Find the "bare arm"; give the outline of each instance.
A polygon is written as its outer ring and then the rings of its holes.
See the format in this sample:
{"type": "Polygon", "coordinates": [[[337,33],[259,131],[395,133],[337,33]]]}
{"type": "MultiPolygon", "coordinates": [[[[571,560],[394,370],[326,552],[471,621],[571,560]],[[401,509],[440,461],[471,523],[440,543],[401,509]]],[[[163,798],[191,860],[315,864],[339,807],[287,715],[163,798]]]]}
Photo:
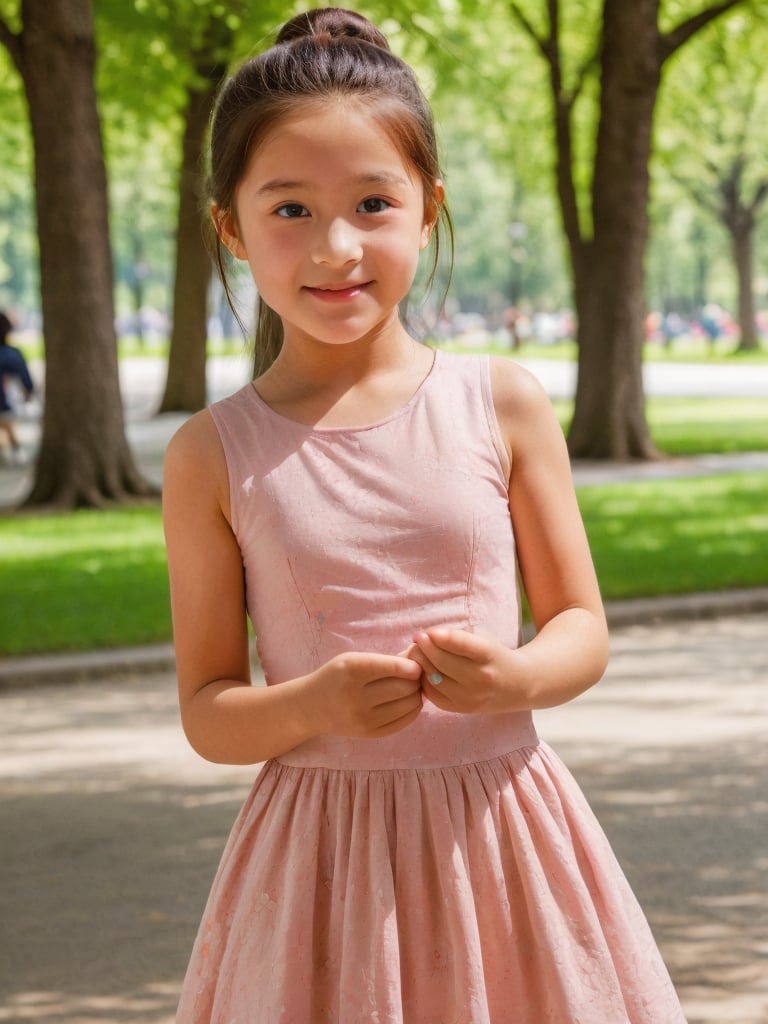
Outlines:
{"type": "Polygon", "coordinates": [[[573,487],[569,460],[562,432],[545,393],[530,373],[508,360],[495,360],[492,365],[493,396],[500,426],[510,458],[509,502],[522,578],[537,632],[533,641],[513,651],[491,638],[442,627],[418,635],[415,639],[429,666],[434,666],[446,679],[437,688],[424,678],[425,694],[439,706],[458,711],[498,711],[543,708],[566,702],[600,680],[608,658],[608,635],[598,585],[573,487]]]}
{"type": "Polygon", "coordinates": [[[201,756],[219,763],[248,764],[283,754],[309,738],[327,733],[378,736],[401,729],[416,717],[421,707],[418,666],[405,657],[356,653],[339,656],[309,675],[268,687],[251,687],[243,569],[238,545],[229,522],[228,481],[224,456],[210,415],[204,411],[187,422],[169,444],[164,467],[163,512],[168,558],[181,717],[188,740],[201,756]]]}
{"type": "Polygon", "coordinates": [[[523,649],[534,679],[532,690],[533,707],[545,707],[565,702],[597,682],[604,672],[608,657],[608,635],[600,592],[573,485],[569,458],[562,431],[546,394],[534,378],[515,364],[500,360],[493,363],[493,389],[500,425],[510,452],[512,466],[509,490],[510,509],[517,543],[521,574],[538,635],[523,649]]]}

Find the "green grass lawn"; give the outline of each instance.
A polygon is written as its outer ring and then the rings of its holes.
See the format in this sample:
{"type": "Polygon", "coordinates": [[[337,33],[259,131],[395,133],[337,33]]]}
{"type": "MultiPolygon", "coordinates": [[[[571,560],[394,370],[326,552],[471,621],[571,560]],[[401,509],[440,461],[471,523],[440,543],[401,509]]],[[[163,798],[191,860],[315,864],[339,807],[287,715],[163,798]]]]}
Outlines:
{"type": "Polygon", "coordinates": [[[688,455],[768,450],[768,398],[717,398],[653,398],[648,400],[646,408],[647,417],[654,441],[660,450],[672,455],[688,455]]]}
{"type": "Polygon", "coordinates": [[[0,592],[5,595],[0,629],[0,655],[89,649],[168,641],[171,634],[167,573],[159,505],[151,505],[106,511],[79,511],[63,515],[0,517],[0,592]]]}
{"type": "Polygon", "coordinates": [[[768,585],[768,473],[741,473],[707,477],[651,481],[578,488],[579,501],[605,600],[768,585]]]}
{"type": "MultiPolygon", "coordinates": [[[[57,516],[0,516],[0,592],[5,595],[0,629],[0,656],[97,648],[169,641],[171,636],[167,577],[159,505],[148,505],[111,511],[83,511],[57,516]]],[[[768,584],[768,475],[759,473],[727,475],[581,487],[579,498],[605,599],[612,599],[753,586],[768,584]]]]}

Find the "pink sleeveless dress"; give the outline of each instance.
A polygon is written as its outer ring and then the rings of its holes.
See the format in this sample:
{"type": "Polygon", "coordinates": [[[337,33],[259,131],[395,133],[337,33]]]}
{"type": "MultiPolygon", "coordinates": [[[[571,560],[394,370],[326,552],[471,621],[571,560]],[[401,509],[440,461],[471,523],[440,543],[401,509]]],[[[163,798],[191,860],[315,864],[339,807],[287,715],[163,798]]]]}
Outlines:
{"type": "MultiPolygon", "coordinates": [[[[678,1024],[685,1020],[646,921],[580,789],[555,754],[537,738],[530,713],[455,716],[426,703],[417,721],[396,735],[372,741],[323,736],[264,765],[231,833],[211,892],[183,987],[177,1024],[678,1024]]],[[[508,463],[492,404],[488,359],[437,354],[431,372],[409,403],[379,423],[360,428],[310,428],[271,411],[250,385],[211,407],[229,470],[233,527],[242,550],[249,611],[268,685],[306,673],[344,650],[401,652],[417,629],[442,623],[493,632],[514,648],[521,641],[514,538],[507,503],[508,463]]]]}

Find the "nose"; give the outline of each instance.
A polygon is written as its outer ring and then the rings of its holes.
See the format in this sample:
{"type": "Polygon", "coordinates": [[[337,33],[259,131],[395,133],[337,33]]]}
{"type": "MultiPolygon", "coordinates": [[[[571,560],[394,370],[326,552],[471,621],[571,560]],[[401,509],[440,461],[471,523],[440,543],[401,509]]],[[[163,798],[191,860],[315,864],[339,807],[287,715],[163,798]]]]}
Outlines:
{"type": "Polygon", "coordinates": [[[325,265],[339,267],[351,262],[358,262],[362,257],[362,246],[360,237],[353,225],[341,218],[337,218],[326,225],[318,225],[318,231],[313,245],[312,258],[317,265],[325,265]]]}

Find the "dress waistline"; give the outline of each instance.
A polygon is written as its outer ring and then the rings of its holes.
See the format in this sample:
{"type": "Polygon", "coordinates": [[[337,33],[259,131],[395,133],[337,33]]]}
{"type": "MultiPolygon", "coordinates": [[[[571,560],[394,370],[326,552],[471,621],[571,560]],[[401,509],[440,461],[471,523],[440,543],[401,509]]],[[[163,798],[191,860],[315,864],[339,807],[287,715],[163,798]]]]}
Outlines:
{"type": "Polygon", "coordinates": [[[379,739],[362,739],[334,736],[319,737],[304,743],[274,760],[290,767],[325,768],[340,770],[389,770],[445,768],[491,760],[525,747],[537,746],[538,738],[530,711],[497,715],[461,715],[442,711],[431,705],[426,706],[415,722],[396,734],[379,739]]]}

